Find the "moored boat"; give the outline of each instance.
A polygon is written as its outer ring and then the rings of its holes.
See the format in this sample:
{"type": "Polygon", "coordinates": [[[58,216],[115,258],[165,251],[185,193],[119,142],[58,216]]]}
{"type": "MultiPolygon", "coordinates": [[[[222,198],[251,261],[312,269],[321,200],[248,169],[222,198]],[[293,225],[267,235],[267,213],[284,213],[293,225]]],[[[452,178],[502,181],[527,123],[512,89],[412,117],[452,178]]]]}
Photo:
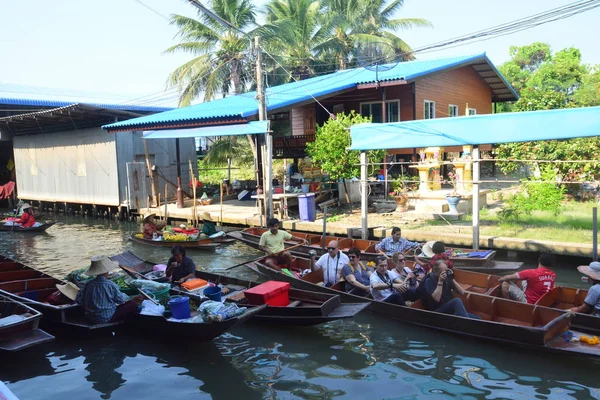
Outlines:
{"type": "Polygon", "coordinates": [[[39,324],[42,317],[41,313],[31,307],[8,296],[6,292],[0,291],[0,350],[12,352],[17,351],[55,339],[54,337],[39,328],[39,324]]]}
{"type": "MultiPolygon", "coordinates": [[[[307,257],[310,251],[315,251],[318,256],[323,255],[328,243],[333,240],[336,240],[341,251],[347,252],[350,248],[355,247],[359,248],[362,254],[361,258],[366,261],[375,261],[380,254],[374,249],[378,241],[346,238],[331,236],[325,236],[324,241],[322,235],[304,233],[290,230],[285,230],[294,237],[307,240],[308,244],[298,246],[298,243],[293,241],[285,241],[286,248],[295,247],[290,253],[302,257],[307,257]]],[[[519,268],[524,264],[521,262],[499,261],[494,259],[496,252],[492,250],[482,251],[474,251],[473,249],[459,248],[449,248],[448,252],[452,251],[452,255],[450,258],[456,268],[467,269],[481,271],[495,271],[514,270],[519,268]]],[[[240,241],[258,250],[260,237],[268,229],[264,228],[254,227],[245,229],[240,231],[228,232],[227,235],[240,241]]]]}
{"type": "Polygon", "coordinates": [[[44,232],[58,221],[47,221],[49,222],[40,223],[40,225],[31,227],[24,227],[17,225],[12,225],[0,224],[0,231],[17,232],[44,232]]]}
{"type": "MultiPolygon", "coordinates": [[[[274,306],[270,305],[253,315],[253,320],[285,325],[309,326],[340,319],[351,318],[369,306],[365,302],[341,304],[340,295],[301,290],[292,288],[289,291],[289,304],[282,306],[274,306]]],[[[228,292],[222,296],[225,301],[233,301],[241,306],[253,308],[245,294],[245,290],[257,287],[260,283],[245,280],[202,271],[196,271],[196,277],[206,281],[206,285],[196,288],[191,292],[178,287],[173,287],[171,292],[192,298],[199,302],[203,299],[202,292],[210,283],[221,286],[228,292]]],[[[119,265],[135,277],[145,276],[152,271],[154,264],[141,259],[131,252],[126,252],[110,258],[114,261],[118,261],[119,265]]]]}
{"type": "Polygon", "coordinates": [[[129,238],[132,242],[146,245],[162,247],[166,247],[181,246],[187,249],[206,250],[214,250],[224,242],[217,242],[210,239],[189,240],[183,241],[174,241],[158,240],[146,239],[138,237],[133,233],[129,238]]]}
{"type": "MultiPolygon", "coordinates": [[[[522,346],[535,350],[600,357],[600,347],[572,341],[566,341],[562,336],[569,330],[576,337],[582,336],[582,332],[570,330],[571,313],[561,310],[536,305],[520,303],[498,297],[494,297],[474,291],[466,292],[465,296],[460,296],[468,312],[478,315],[480,319],[465,318],[424,309],[420,299],[409,307],[376,301],[322,286],[314,281],[318,279],[318,271],[311,273],[309,278],[298,278],[268,267],[259,261],[254,264],[257,270],[270,278],[286,281],[298,288],[339,294],[342,302],[370,302],[369,311],[401,321],[447,332],[464,335],[507,344],[522,346]]],[[[483,286],[472,285],[485,293],[491,291],[483,286]]],[[[490,289],[499,290],[497,285],[490,289]]],[[[486,280],[486,285],[494,283],[486,280]]],[[[319,279],[322,281],[322,272],[319,279]]],[[[461,279],[457,276],[457,282],[461,279]]]]}

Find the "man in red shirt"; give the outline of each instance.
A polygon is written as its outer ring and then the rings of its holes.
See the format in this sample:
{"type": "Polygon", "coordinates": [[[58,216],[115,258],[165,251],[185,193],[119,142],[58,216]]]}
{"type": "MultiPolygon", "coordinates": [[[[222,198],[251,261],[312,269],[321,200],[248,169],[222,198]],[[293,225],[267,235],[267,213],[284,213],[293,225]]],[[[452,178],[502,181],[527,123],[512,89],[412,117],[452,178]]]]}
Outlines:
{"type": "Polygon", "coordinates": [[[539,264],[537,269],[528,269],[509,275],[501,277],[499,281],[502,282],[502,295],[506,298],[524,303],[535,304],[541,296],[553,289],[555,283],[556,275],[551,269],[553,262],[553,257],[549,254],[541,254],[539,260],[539,264]],[[514,281],[525,281],[525,290],[521,289],[514,281]]]}
{"type": "Polygon", "coordinates": [[[14,224],[19,225],[22,227],[32,227],[34,226],[36,221],[35,220],[31,206],[26,203],[20,208],[24,211],[20,218],[14,221],[14,224]]]}

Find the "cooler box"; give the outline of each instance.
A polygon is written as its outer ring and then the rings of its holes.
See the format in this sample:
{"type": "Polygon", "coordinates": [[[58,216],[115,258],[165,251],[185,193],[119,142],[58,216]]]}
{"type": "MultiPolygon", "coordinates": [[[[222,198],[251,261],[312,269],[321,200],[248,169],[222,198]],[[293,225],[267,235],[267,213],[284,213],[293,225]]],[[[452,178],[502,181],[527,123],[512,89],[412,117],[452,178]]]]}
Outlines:
{"type": "Polygon", "coordinates": [[[312,194],[298,195],[298,202],[300,218],[301,221],[315,221],[316,217],[316,208],[315,197],[314,193],[310,193],[312,194]]]}
{"type": "Polygon", "coordinates": [[[275,281],[269,281],[244,291],[246,297],[250,305],[258,305],[267,304],[271,306],[285,306],[289,305],[289,295],[290,283],[275,281]]]}
{"type": "Polygon", "coordinates": [[[251,192],[247,190],[242,190],[238,195],[238,200],[243,201],[251,200],[251,192]]]}

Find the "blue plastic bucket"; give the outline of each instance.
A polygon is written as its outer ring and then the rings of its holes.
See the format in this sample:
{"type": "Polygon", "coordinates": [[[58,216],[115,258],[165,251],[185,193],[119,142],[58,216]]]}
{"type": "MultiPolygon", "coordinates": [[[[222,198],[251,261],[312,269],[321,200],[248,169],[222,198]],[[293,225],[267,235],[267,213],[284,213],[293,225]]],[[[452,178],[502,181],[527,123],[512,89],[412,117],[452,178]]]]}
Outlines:
{"type": "Polygon", "coordinates": [[[216,301],[221,301],[221,288],[217,286],[213,286],[205,289],[204,288],[203,294],[208,298],[211,300],[216,301]]]}
{"type": "Polygon", "coordinates": [[[174,298],[168,302],[173,318],[180,319],[186,319],[191,317],[190,309],[189,298],[184,296],[180,297],[174,298]]]}
{"type": "Polygon", "coordinates": [[[310,189],[310,184],[303,184],[301,185],[302,193],[309,193],[310,189]]]}

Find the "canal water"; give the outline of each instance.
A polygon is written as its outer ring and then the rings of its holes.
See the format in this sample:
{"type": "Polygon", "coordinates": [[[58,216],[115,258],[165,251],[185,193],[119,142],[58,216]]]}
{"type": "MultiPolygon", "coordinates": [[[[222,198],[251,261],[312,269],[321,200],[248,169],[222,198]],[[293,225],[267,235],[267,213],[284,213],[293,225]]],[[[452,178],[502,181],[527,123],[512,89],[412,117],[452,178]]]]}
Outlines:
{"type": "MultiPolygon", "coordinates": [[[[364,313],[351,320],[334,322],[311,328],[266,327],[250,323],[241,326],[209,343],[175,342],[168,337],[156,338],[153,332],[139,332],[137,336],[118,334],[114,336],[63,338],[0,358],[0,379],[21,399],[130,399],[134,398],[255,399],[437,399],[450,398],[475,399],[600,399],[599,362],[587,359],[543,354],[438,332],[364,313]]],[[[86,267],[91,256],[111,255],[130,250],[142,257],[154,261],[167,261],[169,250],[135,245],[127,241],[127,235],[137,227],[133,224],[63,217],[60,223],[50,228],[46,234],[33,236],[15,233],[0,233],[0,252],[56,276],[63,276],[75,269],[86,267]]],[[[190,255],[198,266],[217,271],[256,257],[257,252],[239,243],[210,253],[191,251],[190,255]]],[[[563,261],[557,271],[559,283],[585,287],[575,269],[576,264],[563,261]]],[[[253,273],[242,267],[227,272],[245,278],[254,278],[253,273]]]]}

